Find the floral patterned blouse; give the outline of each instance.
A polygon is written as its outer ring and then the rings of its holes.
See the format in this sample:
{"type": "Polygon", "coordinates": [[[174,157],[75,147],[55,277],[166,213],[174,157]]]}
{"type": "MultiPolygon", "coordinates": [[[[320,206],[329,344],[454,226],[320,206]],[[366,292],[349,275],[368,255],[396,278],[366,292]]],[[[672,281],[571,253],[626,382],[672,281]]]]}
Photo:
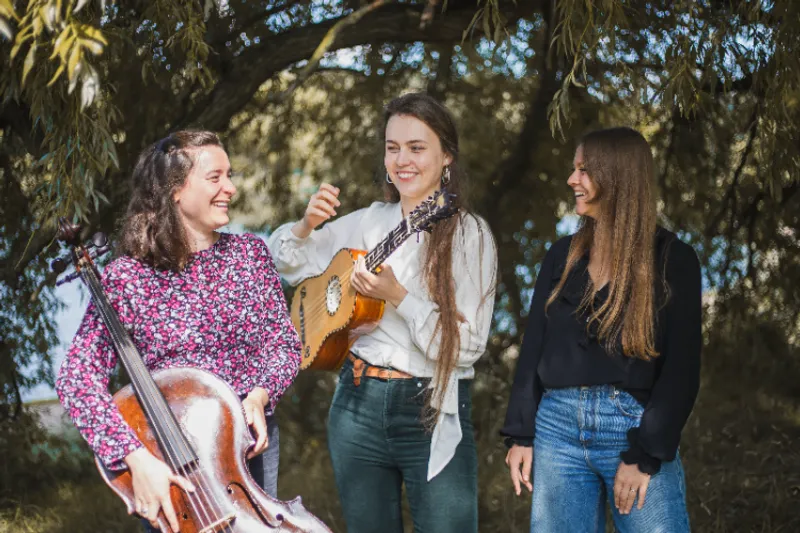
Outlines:
{"type": "MultiPolygon", "coordinates": [[[[103,271],[102,282],[110,301],[150,370],[178,367],[194,367],[212,372],[230,385],[239,395],[246,395],[255,387],[265,388],[270,398],[266,413],[271,414],[282,394],[295,378],[301,360],[299,339],[290,319],[278,276],[267,246],[257,236],[222,234],[213,246],[194,255],[181,273],[156,269],[127,256],[116,258],[103,271]]],[[[79,430],[97,456],[111,469],[125,468],[124,458],[142,445],[112,402],[108,389],[109,377],[118,361],[107,330],[94,305],[90,304],[57,377],[56,388],[59,398],[79,430]]]]}

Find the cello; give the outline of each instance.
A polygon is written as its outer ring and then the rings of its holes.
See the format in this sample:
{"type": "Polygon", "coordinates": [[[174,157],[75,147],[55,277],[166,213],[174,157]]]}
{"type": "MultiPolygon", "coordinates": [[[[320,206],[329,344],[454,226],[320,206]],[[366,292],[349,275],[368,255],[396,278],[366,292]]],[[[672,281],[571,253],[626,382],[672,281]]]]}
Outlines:
{"type": "MultiPolygon", "coordinates": [[[[149,452],[194,484],[196,490],[189,494],[173,484],[170,488],[170,497],[177,515],[181,533],[256,533],[265,532],[330,533],[329,529],[303,506],[300,497],[284,502],[270,497],[252,479],[246,465],[246,452],[254,443],[244,416],[244,411],[238,395],[229,385],[210,372],[192,368],[172,368],[150,372],[103,290],[94,261],[110,249],[104,235],[96,234],[88,245],[80,245],[79,228],[62,217],[59,221],[59,239],[69,245],[69,257],[56,259],[51,266],[56,273],[62,274],[70,262],[76,270],[57,281],[58,285],[81,277],[109,333],[114,347],[131,381],[112,397],[123,418],[149,452]]],[[[129,471],[110,471],[95,457],[100,476],[126,504],[130,513],[135,509],[132,477],[129,471]]],[[[161,509],[156,519],[162,532],[173,532],[161,509]]]]}

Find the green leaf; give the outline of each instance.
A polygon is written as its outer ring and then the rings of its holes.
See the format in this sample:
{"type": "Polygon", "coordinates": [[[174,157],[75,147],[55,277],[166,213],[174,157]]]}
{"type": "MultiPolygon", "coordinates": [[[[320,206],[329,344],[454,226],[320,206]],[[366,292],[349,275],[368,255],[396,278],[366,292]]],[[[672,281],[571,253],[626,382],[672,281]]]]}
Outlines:
{"type": "Polygon", "coordinates": [[[103,46],[98,42],[94,40],[90,39],[81,39],[80,44],[88,50],[95,55],[101,55],[103,51],[103,46]]]}
{"type": "Polygon", "coordinates": [[[29,39],[32,38],[31,27],[27,26],[17,34],[14,45],[11,50],[10,57],[13,60],[20,50],[22,45],[29,39]]]}
{"type": "Polygon", "coordinates": [[[23,73],[21,83],[22,86],[24,86],[27,77],[34,64],[35,60],[35,56],[37,48],[37,43],[33,42],[29,50],[23,65],[23,73]]]}
{"type": "Polygon", "coordinates": [[[55,73],[49,82],[48,81],[47,87],[49,87],[53,85],[63,72],[66,66],[62,63],[56,71],[55,73]]]}
{"type": "Polygon", "coordinates": [[[100,30],[90,25],[86,24],[81,24],[79,27],[79,31],[88,37],[103,44],[104,45],[108,45],[108,42],[105,38],[100,30]]]}
{"type": "Polygon", "coordinates": [[[70,54],[67,67],[68,77],[71,83],[76,79],[77,72],[77,68],[79,64],[81,57],[81,48],[78,43],[75,43],[70,54]]]}
{"type": "Polygon", "coordinates": [[[13,40],[13,30],[10,25],[4,17],[0,17],[0,34],[4,36],[9,41],[13,40]]]}

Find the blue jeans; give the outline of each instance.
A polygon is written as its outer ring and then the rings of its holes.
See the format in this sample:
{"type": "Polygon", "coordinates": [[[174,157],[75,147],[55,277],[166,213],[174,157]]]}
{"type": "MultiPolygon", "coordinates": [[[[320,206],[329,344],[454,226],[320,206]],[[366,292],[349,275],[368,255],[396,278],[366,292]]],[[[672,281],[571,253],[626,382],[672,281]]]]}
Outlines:
{"type": "Polygon", "coordinates": [[[416,533],[476,533],[478,516],[477,485],[477,455],[471,418],[470,380],[460,380],[458,385],[459,415],[463,436],[452,459],[442,471],[428,483],[427,476],[431,437],[420,422],[424,401],[424,392],[429,380],[416,378],[387,380],[363,377],[357,387],[353,381],[352,364],[348,359],[343,366],[330,409],[328,424],[328,443],[337,486],[348,533],[404,533],[401,509],[402,487],[404,483],[416,533]]]}
{"type": "Polygon", "coordinates": [[[644,409],[631,395],[610,385],[545,390],[537,411],[534,447],[533,496],[531,523],[531,533],[602,533],[605,529],[605,501],[609,502],[616,529],[621,533],[684,533],[690,530],[685,498],[685,480],[680,458],[662,464],[661,471],[651,478],[642,510],[637,509],[638,498],[629,515],[621,515],[614,504],[613,484],[620,461],[619,453],[628,448],[626,435],[629,429],[639,425],[644,409]]]}

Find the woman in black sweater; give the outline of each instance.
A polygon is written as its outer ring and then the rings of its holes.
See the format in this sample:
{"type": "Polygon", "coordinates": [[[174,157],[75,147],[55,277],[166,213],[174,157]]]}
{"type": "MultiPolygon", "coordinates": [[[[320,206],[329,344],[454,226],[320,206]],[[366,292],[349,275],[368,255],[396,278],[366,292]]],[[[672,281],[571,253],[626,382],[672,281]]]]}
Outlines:
{"type": "Polygon", "coordinates": [[[538,276],[502,434],[510,448],[506,459],[517,495],[523,486],[533,493],[531,532],[604,532],[606,497],[610,503],[616,528],[619,532],[689,531],[683,470],[678,452],[680,434],[693,407],[699,387],[701,336],[701,273],[695,251],[670,232],[657,226],[653,160],[649,145],[639,133],[629,128],[615,128],[588,133],[578,146],[568,184],[573,189],[581,224],[576,234],[557,241],[546,254],[538,276]]]}

